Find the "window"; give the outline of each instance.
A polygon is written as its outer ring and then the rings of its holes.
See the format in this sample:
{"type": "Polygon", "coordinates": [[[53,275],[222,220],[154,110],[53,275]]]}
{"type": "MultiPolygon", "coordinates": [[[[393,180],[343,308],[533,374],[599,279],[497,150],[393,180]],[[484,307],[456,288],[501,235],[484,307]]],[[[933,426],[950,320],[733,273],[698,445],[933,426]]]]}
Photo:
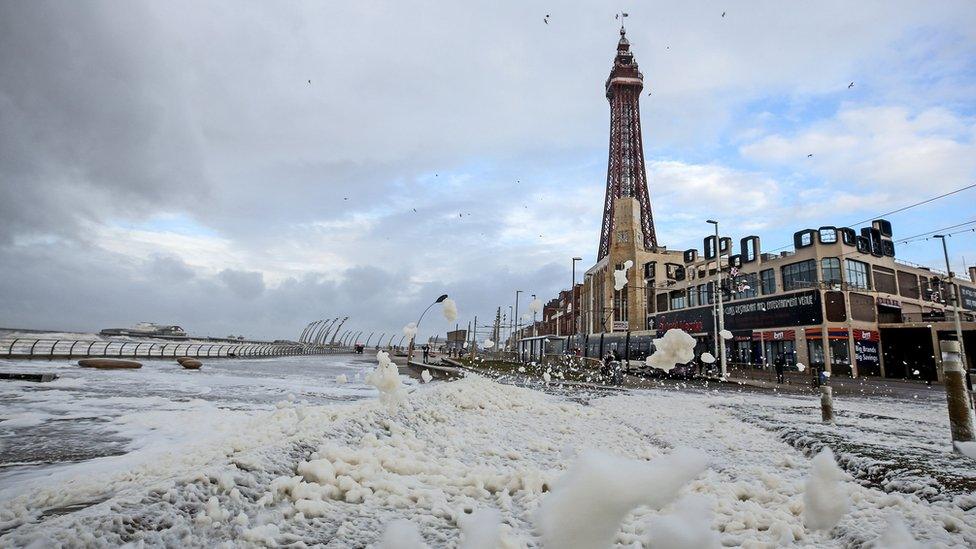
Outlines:
{"type": "Polygon", "coordinates": [[[781,270],[784,290],[791,290],[811,287],[817,282],[816,261],[812,259],[783,266],[781,270]]]}
{"type": "Polygon", "coordinates": [[[912,273],[900,271],[896,273],[899,292],[899,295],[912,299],[920,299],[920,290],[918,277],[912,273]]]}
{"type": "Polygon", "coordinates": [[[657,302],[657,312],[664,312],[668,310],[668,295],[665,291],[661,293],[657,294],[656,298],[657,302]]]}
{"type": "Polygon", "coordinates": [[[897,290],[894,271],[883,267],[875,266],[874,269],[874,280],[875,288],[880,292],[892,294],[896,294],[897,290]]]}
{"type": "Polygon", "coordinates": [[[698,299],[697,301],[698,295],[697,288],[693,287],[688,289],[688,307],[694,307],[698,305],[698,299]]]}
{"type": "Polygon", "coordinates": [[[870,268],[868,264],[863,262],[851,259],[845,259],[846,277],[848,284],[855,288],[864,289],[871,289],[870,274],[870,268]]]}
{"type": "Polygon", "coordinates": [[[748,273],[734,277],[732,288],[734,292],[734,297],[738,299],[756,297],[758,293],[758,277],[757,273],[748,273]]]}
{"type": "Polygon", "coordinates": [[[627,293],[626,288],[622,290],[614,292],[614,321],[624,321],[628,320],[628,306],[627,293]]]}
{"type": "Polygon", "coordinates": [[[684,291],[673,291],[670,295],[670,306],[672,310],[685,308],[686,300],[686,296],[684,291]]]}
{"type": "Polygon", "coordinates": [[[821,259],[821,271],[822,281],[827,284],[839,284],[842,282],[840,260],[835,257],[827,257],[821,259]]]}
{"type": "Polygon", "coordinates": [[[821,227],[818,232],[819,234],[819,239],[821,244],[831,244],[837,242],[837,230],[833,227],[821,227]]]}
{"type": "Polygon", "coordinates": [[[763,295],[768,295],[776,292],[776,288],[775,273],[774,269],[767,269],[760,272],[761,290],[763,295]]]}

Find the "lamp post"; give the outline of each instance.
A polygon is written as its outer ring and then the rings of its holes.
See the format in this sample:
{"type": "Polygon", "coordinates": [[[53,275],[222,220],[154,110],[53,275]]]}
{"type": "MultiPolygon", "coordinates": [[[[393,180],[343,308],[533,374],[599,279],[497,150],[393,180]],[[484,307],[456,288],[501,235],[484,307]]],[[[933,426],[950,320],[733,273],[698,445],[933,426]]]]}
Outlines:
{"type": "Polygon", "coordinates": [[[947,235],[933,235],[942,241],[948,280],[952,285],[950,289],[950,299],[955,309],[954,320],[957,341],[943,341],[935,352],[941,352],[943,360],[943,378],[946,391],[951,432],[954,450],[960,452],[956,443],[973,441],[976,436],[976,427],[971,402],[966,393],[966,371],[968,367],[966,360],[961,327],[961,310],[956,291],[956,286],[952,281],[953,277],[945,239],[947,235]]]}
{"type": "Polygon", "coordinates": [[[575,283],[576,279],[575,274],[575,265],[577,261],[581,261],[582,257],[572,257],[572,282],[570,288],[570,302],[572,310],[572,334],[574,338],[578,337],[578,331],[579,333],[577,318],[577,309],[575,301],[575,283]]]}
{"type": "Polygon", "coordinates": [[[950,302],[953,306],[955,310],[954,319],[954,323],[957,341],[959,342],[959,348],[960,360],[965,370],[967,366],[961,323],[961,309],[958,298],[956,285],[951,281],[954,277],[951,267],[947,250],[946,235],[935,234],[934,237],[941,240],[946,264],[946,270],[948,277],[947,283],[953,284],[949,294],[950,302]]]}
{"type": "MultiPolygon", "coordinates": [[[[416,324],[416,329],[419,330],[420,324],[424,316],[434,304],[441,303],[449,297],[446,293],[440,296],[424,310],[416,324]]],[[[412,359],[415,343],[416,332],[410,337],[408,349],[407,363],[409,364],[412,359]]]]}
{"type": "Polygon", "coordinates": [[[707,220],[707,223],[715,225],[715,242],[716,276],[717,314],[718,329],[715,334],[715,340],[720,354],[721,374],[722,379],[727,378],[727,361],[724,341],[721,340],[721,332],[724,331],[724,315],[723,298],[721,286],[722,282],[721,250],[718,221],[712,220],[707,220]]]}
{"type": "Polygon", "coordinates": [[[521,354],[519,350],[518,344],[520,337],[520,320],[518,316],[519,304],[519,296],[522,290],[516,290],[515,297],[515,305],[514,309],[515,321],[515,336],[513,337],[516,355],[516,356],[520,361],[521,354]]]}

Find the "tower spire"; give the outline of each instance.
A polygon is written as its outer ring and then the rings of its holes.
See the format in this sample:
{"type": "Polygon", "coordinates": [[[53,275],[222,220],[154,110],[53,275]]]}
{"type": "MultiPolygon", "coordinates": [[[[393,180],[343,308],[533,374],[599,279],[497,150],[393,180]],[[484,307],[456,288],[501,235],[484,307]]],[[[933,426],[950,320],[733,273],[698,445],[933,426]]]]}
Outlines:
{"type": "Polygon", "coordinates": [[[639,101],[643,85],[643,77],[633,56],[623,23],[626,13],[617,15],[621,22],[620,37],[613,66],[605,85],[607,98],[610,104],[610,135],[605,204],[598,260],[608,255],[614,237],[614,210],[619,198],[630,197],[636,200],[639,206],[642,242],[635,242],[647,250],[655,249],[657,245],[650,204],[644,161],[640,120],[639,101]]]}

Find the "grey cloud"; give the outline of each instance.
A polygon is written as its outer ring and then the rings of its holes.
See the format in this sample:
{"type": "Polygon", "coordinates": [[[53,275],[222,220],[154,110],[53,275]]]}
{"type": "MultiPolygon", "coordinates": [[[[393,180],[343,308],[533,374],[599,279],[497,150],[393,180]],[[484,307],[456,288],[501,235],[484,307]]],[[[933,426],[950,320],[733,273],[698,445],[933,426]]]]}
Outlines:
{"type": "MultiPolygon", "coordinates": [[[[182,323],[199,332],[288,336],[316,317],[347,313],[367,328],[400,328],[442,291],[457,297],[462,317],[489,314],[517,288],[548,296],[569,280],[568,258],[595,250],[601,205],[530,202],[535,190],[572,194],[585,185],[602,186],[606,157],[607,107],[602,88],[617,36],[611,10],[600,2],[563,2],[547,27],[537,15],[548,8],[526,3],[446,2],[421,9],[410,3],[325,3],[298,7],[256,3],[11,1],[0,3],[0,254],[0,324],[97,328],[146,320],[182,323]],[[97,229],[120,222],[129,227],[171,212],[190,219],[226,243],[228,265],[193,265],[174,248],[149,258],[100,250],[97,229]],[[566,215],[587,236],[568,242],[506,240],[503,217],[525,204],[527,234],[566,215]]],[[[855,71],[865,80],[884,72],[885,97],[903,98],[923,84],[925,66],[904,66],[892,42],[934,25],[961,38],[960,52],[972,50],[972,3],[958,2],[930,11],[908,2],[851,5],[846,2],[786,7],[773,2],[720,19],[693,5],[675,5],[649,12],[632,8],[629,35],[653,95],[642,104],[647,155],[707,165],[732,125],[754,124],[729,115],[736,107],[782,95],[824,93],[855,71]],[[897,77],[924,71],[907,85],[897,77]]],[[[683,208],[681,204],[661,204],[651,181],[655,207],[683,208]]],[[[433,315],[429,329],[447,328],[433,315]]]]}
{"type": "Polygon", "coordinates": [[[230,269],[224,269],[218,273],[218,277],[229,290],[238,297],[250,300],[259,296],[265,291],[265,286],[262,273],[254,271],[245,271],[230,269]]]}

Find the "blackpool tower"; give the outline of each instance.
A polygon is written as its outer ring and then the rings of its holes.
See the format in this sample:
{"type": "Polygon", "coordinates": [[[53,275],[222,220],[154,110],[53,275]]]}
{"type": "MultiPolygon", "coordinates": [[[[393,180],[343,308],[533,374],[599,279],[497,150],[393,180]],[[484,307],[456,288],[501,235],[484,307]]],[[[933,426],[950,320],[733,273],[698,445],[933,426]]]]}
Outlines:
{"type": "Polygon", "coordinates": [[[631,51],[625,28],[621,26],[619,40],[612,70],[606,82],[606,96],[610,105],[610,133],[606,193],[598,260],[608,255],[615,240],[634,239],[634,243],[649,252],[658,248],[649,199],[642,144],[639,103],[640,95],[643,88],[643,77],[631,51]],[[624,198],[633,198],[633,207],[639,211],[639,220],[625,232],[616,228],[615,211],[624,198]]]}

